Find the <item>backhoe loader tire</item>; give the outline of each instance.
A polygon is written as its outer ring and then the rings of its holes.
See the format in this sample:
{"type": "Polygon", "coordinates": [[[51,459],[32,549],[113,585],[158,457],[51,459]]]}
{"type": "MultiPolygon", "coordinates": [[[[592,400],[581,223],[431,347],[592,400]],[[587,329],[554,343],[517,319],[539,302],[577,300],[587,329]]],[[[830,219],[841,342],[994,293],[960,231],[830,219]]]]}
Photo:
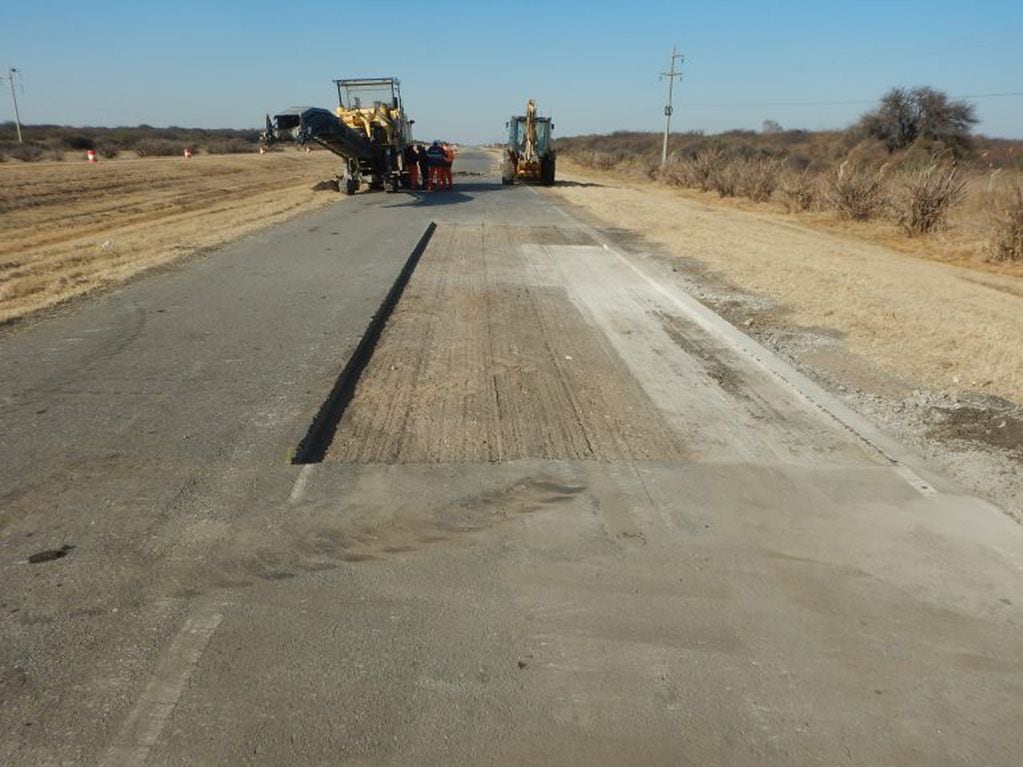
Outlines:
{"type": "Polygon", "coordinates": [[[502,184],[506,185],[510,185],[514,183],[516,175],[516,167],[517,163],[507,153],[503,160],[501,169],[502,179],[502,184]]]}
{"type": "Polygon", "coordinates": [[[544,186],[553,186],[555,183],[556,157],[552,156],[547,156],[541,162],[541,181],[544,186]]]}
{"type": "Polygon", "coordinates": [[[357,190],[359,185],[358,181],[352,178],[350,178],[345,180],[344,190],[346,195],[354,195],[357,190]]]}

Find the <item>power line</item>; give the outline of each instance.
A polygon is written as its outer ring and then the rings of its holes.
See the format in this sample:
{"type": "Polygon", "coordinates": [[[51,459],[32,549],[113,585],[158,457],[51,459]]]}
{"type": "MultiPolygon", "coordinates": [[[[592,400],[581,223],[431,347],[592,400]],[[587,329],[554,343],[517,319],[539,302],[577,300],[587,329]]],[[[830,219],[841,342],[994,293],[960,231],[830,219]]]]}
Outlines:
{"type": "Polygon", "coordinates": [[[810,66],[800,66],[783,69],[788,73],[796,73],[830,71],[840,68],[868,63],[873,64],[902,61],[913,59],[944,55],[1005,45],[1019,46],[1019,36],[1004,37],[1005,34],[1023,31],[1023,27],[1011,27],[998,31],[998,37],[992,37],[993,33],[936,41],[934,45],[898,50],[889,50],[868,55],[861,55],[842,58],[830,58],[825,62],[820,62],[810,66]]]}
{"type": "Polygon", "coordinates": [[[1023,92],[997,92],[999,93],[977,94],[953,97],[960,100],[972,99],[1005,97],[1023,96],[1023,92]]]}
{"type": "MultiPolygon", "coordinates": [[[[797,102],[771,102],[737,103],[691,102],[683,102],[683,106],[721,108],[744,108],[821,106],[858,105],[868,105],[880,103],[882,99],[862,99],[859,100],[819,101],[797,102]]],[[[964,100],[1007,97],[1016,97],[1023,96],[1023,91],[1019,92],[1004,92],[980,94],[974,94],[951,97],[955,100],[964,100]]]]}

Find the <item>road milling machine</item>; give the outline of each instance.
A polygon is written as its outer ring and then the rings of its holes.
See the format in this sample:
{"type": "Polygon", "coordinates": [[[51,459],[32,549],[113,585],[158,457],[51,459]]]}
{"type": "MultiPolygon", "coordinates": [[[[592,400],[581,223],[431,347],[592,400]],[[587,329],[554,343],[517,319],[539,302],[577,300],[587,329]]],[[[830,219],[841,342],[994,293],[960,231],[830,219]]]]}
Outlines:
{"type": "Polygon", "coordinates": [[[551,118],[538,116],[535,100],[530,99],[527,103],[526,115],[512,116],[508,123],[509,137],[502,168],[502,184],[512,184],[517,179],[541,183],[551,187],[555,181],[556,154],[553,145],[552,133],[555,128],[551,118]]]}
{"type": "Polygon", "coordinates": [[[403,166],[403,152],[412,139],[411,128],[414,121],[407,119],[401,99],[400,82],[397,78],[335,79],[339,105],[335,111],[314,107],[293,107],[266,118],[266,129],[261,138],[267,146],[284,140],[301,144],[316,143],[345,160],[344,174],[338,178],[339,188],[352,196],[366,180],[370,189],[397,191],[408,174],[403,166]]]}

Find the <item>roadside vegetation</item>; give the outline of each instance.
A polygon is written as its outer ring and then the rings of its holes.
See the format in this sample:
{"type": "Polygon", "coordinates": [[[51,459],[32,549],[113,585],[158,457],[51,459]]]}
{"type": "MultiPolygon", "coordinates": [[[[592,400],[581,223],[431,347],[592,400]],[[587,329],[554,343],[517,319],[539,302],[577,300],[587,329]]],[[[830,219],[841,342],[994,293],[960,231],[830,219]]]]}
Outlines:
{"type": "Polygon", "coordinates": [[[789,212],[861,228],[895,245],[900,237],[908,250],[920,246],[921,241],[938,234],[955,259],[1023,267],[1023,141],[996,139],[971,134],[976,120],[972,106],[930,88],[895,88],[884,95],[878,106],[846,131],[816,132],[783,129],[778,123],[766,119],[762,131],[731,131],[711,136],[696,132],[670,136],[668,163],[661,167],[662,134],[629,132],[558,139],[557,146],[563,157],[588,169],[642,177],[703,196],[749,201],[789,212]]]}
{"type": "Polygon", "coordinates": [[[0,325],[92,291],[118,284],[140,272],[220,244],[339,199],[313,190],[317,181],[336,171],[335,157],[327,152],[282,151],[262,156],[256,153],[209,156],[195,163],[179,156],[104,162],[96,166],[84,161],[29,163],[11,161],[0,165],[0,325]]]}
{"type": "Polygon", "coordinates": [[[24,143],[18,143],[15,123],[0,123],[0,161],[62,161],[69,155],[79,159],[84,157],[87,151],[92,150],[101,158],[112,159],[122,154],[141,157],[168,156],[181,155],[187,147],[194,153],[219,154],[231,154],[256,152],[259,144],[259,131],[254,129],[198,129],[175,127],[159,128],[147,125],[108,128],[43,125],[22,126],[24,143]]]}

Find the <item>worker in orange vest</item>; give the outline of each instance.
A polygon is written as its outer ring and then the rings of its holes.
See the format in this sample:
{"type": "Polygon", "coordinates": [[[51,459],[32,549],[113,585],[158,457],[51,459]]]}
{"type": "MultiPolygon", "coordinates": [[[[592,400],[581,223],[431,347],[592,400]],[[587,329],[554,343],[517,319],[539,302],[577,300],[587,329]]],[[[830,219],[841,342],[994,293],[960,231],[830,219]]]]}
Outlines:
{"type": "Polygon", "coordinates": [[[455,157],[454,147],[448,144],[443,145],[445,156],[445,164],[443,167],[443,182],[446,189],[453,189],[453,173],[452,168],[455,157]]]}

